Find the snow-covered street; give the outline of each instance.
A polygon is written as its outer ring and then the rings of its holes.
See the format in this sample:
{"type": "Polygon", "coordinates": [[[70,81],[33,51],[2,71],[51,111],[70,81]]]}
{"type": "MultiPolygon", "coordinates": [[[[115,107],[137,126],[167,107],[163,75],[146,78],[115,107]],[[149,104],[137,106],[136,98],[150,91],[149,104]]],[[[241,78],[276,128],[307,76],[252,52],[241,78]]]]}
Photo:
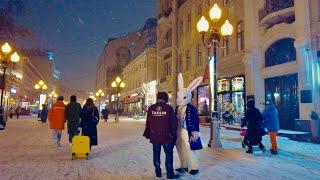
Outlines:
{"type": "MultiPolygon", "coordinates": [[[[98,131],[98,146],[94,147],[88,160],[79,160],[71,161],[70,144],[68,143],[66,131],[63,132],[63,148],[57,148],[51,134],[48,124],[43,124],[35,119],[10,120],[5,131],[0,131],[0,180],[13,179],[131,179],[155,179],[154,170],[152,162],[152,151],[151,144],[142,136],[145,121],[126,118],[121,117],[120,123],[115,124],[113,118],[107,123],[100,121],[98,131]]],[[[270,153],[263,154],[258,152],[253,155],[246,154],[241,147],[239,132],[235,131],[222,130],[223,150],[213,150],[206,147],[201,151],[200,160],[201,169],[199,175],[191,177],[190,175],[184,174],[181,179],[275,179],[320,179],[320,145],[292,141],[285,138],[279,138],[280,153],[276,156],[270,155],[270,153]]],[[[202,127],[202,136],[204,147],[208,141],[209,127],[202,127]]],[[[175,153],[174,166],[178,167],[179,163],[176,151],[175,153]]],[[[268,137],[265,137],[264,142],[268,150],[269,148],[268,137]]],[[[164,157],[162,157],[162,165],[164,170],[164,157]]],[[[166,177],[164,171],[162,177],[166,177]]]]}

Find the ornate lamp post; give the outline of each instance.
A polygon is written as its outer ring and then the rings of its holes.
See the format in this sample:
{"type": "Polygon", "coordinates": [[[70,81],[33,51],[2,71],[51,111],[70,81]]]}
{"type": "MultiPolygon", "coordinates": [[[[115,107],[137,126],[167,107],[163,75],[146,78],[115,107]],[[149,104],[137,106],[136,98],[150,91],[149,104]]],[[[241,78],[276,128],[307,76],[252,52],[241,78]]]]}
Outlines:
{"type": "Polygon", "coordinates": [[[95,96],[99,98],[99,115],[101,110],[101,108],[100,110],[101,102],[101,98],[105,95],[103,91],[100,89],[96,92],[95,96]]]}
{"type": "Polygon", "coordinates": [[[115,89],[116,97],[116,101],[117,105],[116,114],[115,122],[119,122],[119,98],[121,90],[122,89],[125,87],[125,83],[122,81],[120,77],[117,77],[115,81],[113,81],[111,85],[113,89],[114,88],[115,89]]]}
{"type": "MultiPolygon", "coordinates": [[[[218,22],[221,17],[221,10],[217,4],[214,4],[209,13],[210,18],[212,22],[211,26],[203,15],[197,24],[197,28],[202,37],[202,43],[208,48],[213,48],[213,62],[209,63],[209,66],[212,65],[214,66],[209,68],[213,70],[213,78],[210,74],[210,83],[213,79],[213,88],[211,82],[211,93],[213,96],[213,109],[211,108],[212,113],[212,117],[210,131],[210,139],[207,147],[222,147],[220,140],[220,121],[218,116],[217,105],[217,68],[216,64],[217,60],[217,48],[226,48],[228,41],[228,36],[232,35],[233,30],[233,26],[232,26],[227,19],[221,27],[221,32],[218,27],[218,22]],[[207,34],[209,35],[205,41],[205,35],[207,34]]],[[[212,72],[209,73],[212,74],[212,72]]]]}
{"type": "Polygon", "coordinates": [[[39,111],[41,107],[40,100],[40,95],[42,94],[43,90],[46,90],[48,88],[46,84],[45,84],[43,80],[40,80],[39,82],[35,84],[34,88],[39,91],[39,105],[38,109],[39,111]]]}
{"type": "Polygon", "coordinates": [[[51,100],[50,107],[52,102],[52,101],[56,100],[57,96],[58,96],[55,91],[53,91],[47,96],[49,96],[51,100]]]}
{"type": "Polygon", "coordinates": [[[1,89],[0,115],[0,130],[4,129],[4,110],[3,99],[5,87],[6,75],[6,71],[9,65],[12,64],[18,63],[20,60],[20,59],[19,55],[15,52],[11,54],[12,50],[11,46],[6,42],[6,43],[2,45],[0,55],[1,64],[3,75],[1,81],[2,86],[1,89]]]}

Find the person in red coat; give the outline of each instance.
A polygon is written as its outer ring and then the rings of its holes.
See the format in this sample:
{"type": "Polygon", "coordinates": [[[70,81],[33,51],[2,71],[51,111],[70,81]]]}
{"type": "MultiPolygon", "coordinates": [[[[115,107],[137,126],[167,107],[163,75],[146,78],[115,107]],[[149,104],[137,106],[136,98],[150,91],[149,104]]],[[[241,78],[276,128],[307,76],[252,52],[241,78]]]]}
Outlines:
{"type": "Polygon", "coordinates": [[[57,146],[61,148],[61,144],[62,130],[64,130],[64,125],[66,121],[64,114],[65,114],[65,105],[63,102],[64,99],[63,96],[59,96],[57,100],[52,106],[49,112],[49,116],[48,117],[50,124],[50,129],[54,130],[53,131],[53,134],[56,140],[57,146]]]}
{"type": "Polygon", "coordinates": [[[166,155],[166,159],[165,164],[167,172],[167,179],[176,179],[180,176],[174,174],[173,165],[173,150],[175,142],[177,138],[177,134],[178,124],[173,108],[168,104],[168,94],[165,92],[159,92],[157,95],[157,100],[156,104],[151,105],[148,109],[146,124],[145,130],[143,136],[150,140],[153,146],[153,163],[155,168],[155,172],[157,177],[161,177],[160,159],[161,147],[163,147],[166,155]]]}

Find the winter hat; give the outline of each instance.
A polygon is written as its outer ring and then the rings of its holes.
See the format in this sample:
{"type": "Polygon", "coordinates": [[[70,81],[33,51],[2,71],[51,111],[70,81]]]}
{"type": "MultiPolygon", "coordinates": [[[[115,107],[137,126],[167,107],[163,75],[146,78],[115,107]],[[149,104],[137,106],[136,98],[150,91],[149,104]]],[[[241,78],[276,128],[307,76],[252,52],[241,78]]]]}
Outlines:
{"type": "Polygon", "coordinates": [[[255,101],[252,99],[251,99],[247,101],[247,107],[250,108],[255,108],[255,101]]]}
{"type": "Polygon", "coordinates": [[[58,101],[63,101],[64,99],[64,97],[63,96],[59,96],[57,100],[58,101]]]}
{"type": "Polygon", "coordinates": [[[165,100],[163,101],[168,102],[168,100],[169,98],[167,93],[165,92],[158,92],[157,95],[157,100],[162,99],[160,100],[165,100]]]}

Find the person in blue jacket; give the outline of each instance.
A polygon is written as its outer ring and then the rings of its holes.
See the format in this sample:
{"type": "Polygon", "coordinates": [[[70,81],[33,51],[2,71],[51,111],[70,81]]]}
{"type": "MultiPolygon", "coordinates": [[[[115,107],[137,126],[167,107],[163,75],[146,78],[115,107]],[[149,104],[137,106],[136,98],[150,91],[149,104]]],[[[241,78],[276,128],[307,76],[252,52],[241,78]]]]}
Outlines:
{"type": "Polygon", "coordinates": [[[277,138],[277,133],[279,130],[279,124],[278,111],[275,105],[270,101],[266,101],[266,106],[263,112],[263,116],[265,123],[265,127],[267,128],[270,139],[271,144],[271,148],[270,150],[271,154],[278,154],[277,138]]]}

